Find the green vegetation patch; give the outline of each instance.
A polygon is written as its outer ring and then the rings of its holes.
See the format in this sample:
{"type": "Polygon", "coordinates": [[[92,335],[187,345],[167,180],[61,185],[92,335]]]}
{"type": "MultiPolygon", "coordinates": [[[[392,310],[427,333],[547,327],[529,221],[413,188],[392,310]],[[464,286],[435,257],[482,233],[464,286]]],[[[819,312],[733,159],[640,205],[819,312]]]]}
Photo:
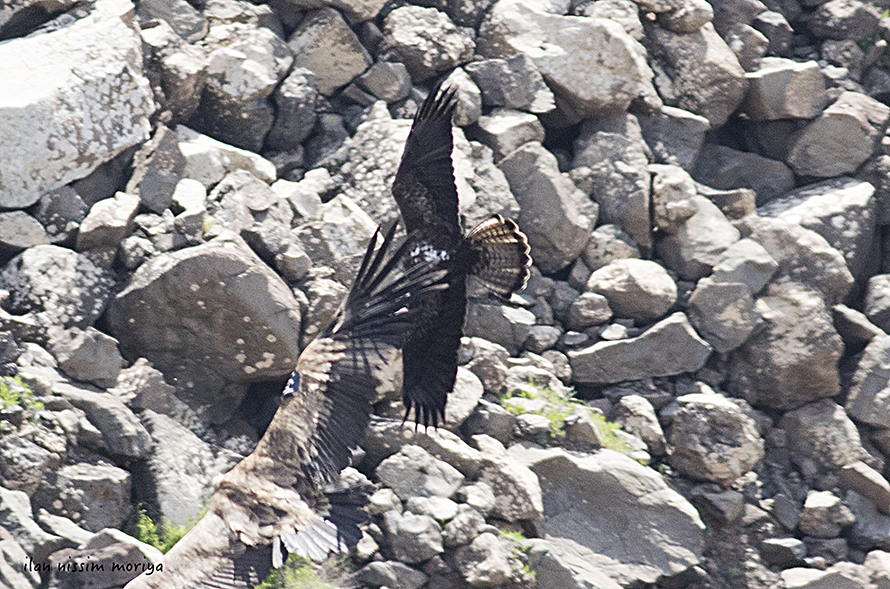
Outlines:
{"type": "MultiPolygon", "coordinates": [[[[320,572],[318,567],[310,560],[291,553],[280,569],[273,570],[263,583],[259,584],[256,589],[335,589],[339,586],[325,579],[329,576],[324,571],[320,572]]],[[[333,562],[335,567],[340,566],[335,558],[331,558],[325,563],[333,562]]]]}
{"type": "Polygon", "coordinates": [[[18,376],[11,377],[5,376],[0,378],[0,406],[4,409],[15,405],[19,405],[26,409],[36,411],[45,408],[42,402],[37,400],[31,388],[18,376]]]}
{"type": "MultiPolygon", "coordinates": [[[[550,423],[549,439],[563,438],[566,434],[565,427],[566,419],[577,411],[586,412],[597,431],[604,447],[623,453],[629,452],[632,448],[615,433],[621,427],[618,423],[609,421],[599,412],[593,410],[584,403],[574,399],[574,390],[568,387],[563,393],[548,386],[541,386],[529,381],[524,381],[501,397],[501,404],[506,410],[515,415],[531,413],[546,417],[550,423]]],[[[539,440],[540,443],[548,440],[539,440]]]]}
{"type": "Polygon", "coordinates": [[[179,525],[168,522],[164,522],[161,526],[157,526],[154,522],[144,511],[140,511],[133,536],[140,541],[158,548],[163,553],[168,552],[203,516],[206,512],[206,507],[194,520],[185,525],[179,525]]]}

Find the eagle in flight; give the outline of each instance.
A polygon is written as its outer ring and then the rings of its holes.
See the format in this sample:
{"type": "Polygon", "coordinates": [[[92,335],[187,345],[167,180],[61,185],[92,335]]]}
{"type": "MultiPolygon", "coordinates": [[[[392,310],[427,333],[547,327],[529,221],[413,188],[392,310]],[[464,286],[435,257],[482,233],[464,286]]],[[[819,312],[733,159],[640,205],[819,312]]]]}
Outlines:
{"type": "Polygon", "coordinates": [[[407,418],[414,409],[416,424],[437,426],[443,420],[448,393],[453,390],[457,369],[457,356],[466,309],[466,278],[472,275],[496,295],[505,298],[523,288],[528,278],[531,258],[527,239],[514,221],[493,215],[482,221],[467,234],[463,234],[458,215],[458,198],[452,161],[453,142],[452,117],[456,104],[454,87],[440,91],[438,84],[432,90],[415,116],[392,188],[392,192],[409,233],[418,236],[411,254],[413,263],[439,259],[449,271],[447,289],[424,298],[413,332],[403,347],[403,383],[402,396],[407,418]]]}
{"type": "Polygon", "coordinates": [[[279,567],[290,552],[317,560],[356,544],[362,535],[358,525],[366,519],[364,509],[370,489],[362,486],[324,492],[338,481],[341,470],[348,465],[351,451],[363,438],[378,384],[376,376],[405,340],[423,306],[414,301],[447,290],[446,273],[438,261],[407,264],[417,243],[411,234],[393,255],[389,255],[397,225],[393,223],[378,249],[380,229],[371,240],[352,289],[326,329],[303,350],[283,395],[280,407],[254,451],[223,476],[212,497],[205,517],[165,555],[163,574],[141,575],[129,583],[126,589],[251,589],[268,575],[272,566],[279,567]]]}

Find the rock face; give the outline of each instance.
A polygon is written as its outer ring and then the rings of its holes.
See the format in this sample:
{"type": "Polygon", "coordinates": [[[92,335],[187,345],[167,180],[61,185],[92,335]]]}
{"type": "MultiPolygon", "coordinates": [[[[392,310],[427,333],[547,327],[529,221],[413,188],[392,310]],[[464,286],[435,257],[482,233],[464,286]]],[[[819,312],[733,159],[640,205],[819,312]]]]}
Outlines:
{"type": "Polygon", "coordinates": [[[711,346],[699,337],[692,328],[686,316],[681,313],[675,313],[654,325],[641,335],[632,339],[600,342],[584,349],[568,351],[574,381],[585,383],[613,383],[656,376],[664,376],[694,371],[703,366],[712,350],[711,346]]]}
{"type": "Polygon", "coordinates": [[[670,575],[697,562],[701,557],[704,527],[692,506],[647,469],[625,456],[609,451],[582,458],[557,450],[527,450],[519,453],[542,482],[547,539],[555,552],[575,556],[576,563],[583,558],[585,568],[601,571],[622,585],[631,582],[652,582],[661,575],[670,575]],[[623,505],[634,504],[644,495],[651,499],[644,508],[625,511],[623,505]]]}
{"type": "Polygon", "coordinates": [[[669,452],[671,464],[691,477],[729,484],[750,470],[763,456],[764,444],[757,431],[755,421],[743,413],[738,406],[721,395],[713,394],[693,394],[677,398],[679,408],[674,414],[668,441],[671,447],[669,452]]]}
{"type": "Polygon", "coordinates": [[[292,371],[298,355],[297,344],[300,324],[297,304],[287,286],[239,240],[221,240],[155,258],[140,267],[127,287],[116,296],[109,309],[109,325],[119,339],[124,355],[142,355],[173,379],[179,396],[196,407],[206,406],[221,393],[227,394],[230,401],[228,408],[212,402],[224,415],[214,415],[215,421],[229,416],[245,390],[232,385],[273,378],[284,378],[292,371]],[[171,339],[179,343],[175,348],[168,346],[171,339]]]}
{"type": "Polygon", "coordinates": [[[547,82],[580,118],[598,113],[624,109],[638,96],[654,97],[655,93],[651,85],[652,74],[644,60],[638,44],[615,22],[605,19],[563,16],[546,12],[544,6],[522,0],[501,0],[495,4],[481,25],[478,52],[490,58],[509,57],[519,52],[530,57],[547,82]]]}
{"type": "Polygon", "coordinates": [[[155,107],[148,81],[143,75],[142,43],[133,21],[133,4],[117,0],[105,0],[96,4],[88,16],[50,34],[36,36],[14,44],[4,44],[0,49],[1,77],[8,82],[6,93],[0,96],[0,135],[10,139],[4,142],[0,167],[0,207],[23,208],[35,203],[42,193],[83,177],[124,150],[147,140],[149,129],[148,119],[155,107]],[[86,126],[70,125],[68,121],[85,121],[86,126]],[[28,86],[26,95],[13,90],[28,86]]]}

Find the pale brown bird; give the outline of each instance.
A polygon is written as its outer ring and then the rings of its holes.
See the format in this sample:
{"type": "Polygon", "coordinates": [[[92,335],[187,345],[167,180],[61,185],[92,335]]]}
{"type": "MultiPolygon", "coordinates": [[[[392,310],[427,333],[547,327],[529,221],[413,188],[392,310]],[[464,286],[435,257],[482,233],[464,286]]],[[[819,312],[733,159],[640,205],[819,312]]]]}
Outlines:
{"type": "Polygon", "coordinates": [[[523,288],[527,280],[531,263],[530,250],[527,239],[514,221],[494,215],[484,220],[464,236],[458,216],[458,198],[452,162],[453,141],[452,117],[456,104],[454,88],[441,91],[435,86],[416,114],[393,185],[392,191],[408,231],[417,235],[418,245],[411,251],[414,261],[440,260],[449,271],[448,289],[425,298],[414,331],[403,349],[403,402],[406,408],[405,419],[414,410],[416,423],[436,426],[443,417],[448,393],[452,391],[456,379],[458,351],[466,309],[466,276],[474,276],[493,293],[504,298],[523,288]]]}
{"type": "Polygon", "coordinates": [[[375,252],[379,230],[369,245],[351,291],[327,328],[301,353],[276,414],[254,451],[220,479],[205,517],[164,556],[163,570],[141,575],[129,583],[126,589],[224,589],[252,588],[266,577],[272,566],[279,567],[289,552],[319,560],[355,544],[362,537],[358,526],[365,518],[364,508],[369,489],[361,487],[325,492],[348,463],[351,449],[363,438],[378,382],[375,376],[403,344],[420,309],[413,301],[448,287],[444,282],[445,270],[437,269],[437,262],[410,265],[406,271],[404,264],[415,244],[411,235],[394,254],[387,257],[395,232],[394,223],[375,252]]]}

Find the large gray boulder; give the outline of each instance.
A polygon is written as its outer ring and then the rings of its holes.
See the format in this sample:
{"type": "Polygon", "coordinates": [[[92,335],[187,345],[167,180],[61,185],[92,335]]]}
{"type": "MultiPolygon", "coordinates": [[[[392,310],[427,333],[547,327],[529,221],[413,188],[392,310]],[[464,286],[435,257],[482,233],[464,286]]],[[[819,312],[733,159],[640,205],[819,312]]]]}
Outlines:
{"type": "Polygon", "coordinates": [[[861,93],[849,92],[844,93],[805,128],[797,134],[789,148],[786,161],[798,175],[825,178],[853,172],[873,154],[890,118],[890,108],[874,99],[861,93]]]}
{"type": "Polygon", "coordinates": [[[662,266],[652,261],[633,258],[616,260],[596,270],[591,274],[586,286],[588,291],[603,296],[607,300],[609,309],[618,317],[635,319],[643,322],[653,320],[662,316],[673,306],[677,299],[677,285],[662,266]]]}
{"type": "Polygon", "coordinates": [[[611,341],[602,341],[581,349],[567,351],[572,371],[573,382],[603,384],[661,376],[675,375],[698,370],[705,364],[713,348],[696,334],[685,315],[679,312],[671,315],[652,326],[642,334],[634,338],[611,341]]]}
{"type": "Polygon", "coordinates": [[[286,43],[269,29],[240,23],[212,26],[204,42],[208,48],[208,76],[200,106],[191,120],[197,129],[225,143],[255,152],[261,149],[274,120],[274,110],[269,98],[275,88],[288,71],[293,61],[291,51],[286,43]]]}
{"type": "Polygon", "coordinates": [[[97,392],[65,383],[58,383],[53,392],[84,412],[88,420],[101,434],[108,452],[112,455],[127,459],[145,458],[151,446],[151,438],[136,416],[117,396],[110,393],[97,392]]]}
{"type": "Polygon", "coordinates": [[[684,109],[707,118],[714,128],[722,126],[743,100],[747,89],[745,74],[736,57],[710,23],[691,33],[679,34],[667,30],[647,21],[646,27],[647,36],[646,41],[650,57],[661,75],[656,77],[656,83],[667,104],[684,109]]]}
{"type": "Polygon", "coordinates": [[[499,162],[498,166],[505,176],[520,207],[519,226],[528,236],[535,262],[542,272],[549,273],[562,269],[578,257],[585,247],[596,219],[596,207],[575,186],[570,179],[559,171],[556,158],[539,143],[533,142],[524,145],[499,162]]]}
{"type": "Polygon", "coordinates": [[[619,115],[594,117],[585,121],[574,143],[575,156],[572,162],[572,177],[579,187],[600,205],[604,222],[615,224],[631,236],[639,247],[648,250],[651,245],[650,210],[650,191],[651,177],[647,166],[648,160],[640,124],[635,116],[625,113],[619,115]]]}
{"type": "Polygon", "coordinates": [[[857,429],[841,407],[829,399],[824,399],[785,413],[778,425],[784,430],[791,458],[804,474],[838,471],[843,467],[853,464],[866,456],[857,429]]]}
{"type": "Polygon", "coordinates": [[[793,281],[770,284],[766,294],[757,300],[755,309],[764,320],[766,326],[733,352],[730,359],[730,391],[742,396],[753,405],[782,409],[793,409],[815,400],[839,394],[840,386],[836,365],[843,352],[843,343],[833,326],[830,311],[819,294],[793,281]]]}
{"type": "Polygon", "coordinates": [[[402,62],[415,82],[420,82],[434,76],[437,72],[451,69],[468,61],[472,58],[475,45],[472,38],[457,29],[447,16],[435,8],[426,8],[419,6],[405,5],[397,8],[388,14],[383,21],[383,31],[384,35],[382,56],[385,60],[402,62]]]}
{"type": "MultiPolygon", "coordinates": [[[[541,482],[548,548],[558,553],[575,556],[570,568],[597,571],[623,586],[636,582],[652,583],[661,576],[674,576],[697,564],[702,554],[704,543],[704,526],[692,505],[676,492],[669,488],[658,473],[617,452],[605,449],[593,455],[578,456],[559,449],[544,450],[522,445],[513,445],[510,453],[531,468],[541,482]]],[[[565,586],[612,586],[598,584],[564,585],[565,586]]]]}
{"type": "Polygon", "coordinates": [[[652,84],[652,72],[647,65],[641,47],[618,23],[607,19],[564,16],[545,4],[526,0],[501,0],[495,3],[481,24],[477,41],[477,53],[490,58],[507,58],[519,53],[529,56],[546,81],[577,120],[596,114],[625,110],[632,100],[642,96],[659,103],[652,84]]]}
{"type": "Polygon", "coordinates": [[[789,220],[750,215],[741,222],[744,231],[751,240],[759,243],[778,264],[778,268],[773,277],[775,281],[790,281],[802,284],[808,288],[822,294],[829,305],[839,303],[847,294],[853,283],[853,278],[842,255],[817,233],[789,220]]]}
{"type": "Polygon", "coordinates": [[[693,478],[717,482],[728,485],[749,471],[764,457],[764,440],[759,436],[755,421],[743,412],[737,403],[720,394],[686,394],[677,399],[678,408],[672,415],[671,429],[668,438],[670,463],[682,473],[693,478]]]}
{"type": "Polygon", "coordinates": [[[27,249],[8,263],[0,274],[0,288],[8,290],[11,296],[3,303],[4,309],[17,315],[29,314],[42,326],[78,327],[84,328],[93,324],[102,313],[111,293],[111,281],[105,272],[92,263],[87,257],[69,249],[51,245],[40,245],[27,249]]]}
{"type": "Polygon", "coordinates": [[[288,40],[288,44],[294,55],[294,67],[306,68],[315,74],[315,89],[321,94],[327,96],[348,83],[368,68],[372,62],[370,55],[339,13],[331,7],[323,7],[308,14],[288,40]]]}
{"type": "Polygon", "coordinates": [[[121,0],[102,0],[93,5],[87,16],[51,32],[0,44],[0,77],[5,81],[0,96],[0,136],[6,138],[0,149],[0,208],[24,208],[36,202],[43,191],[54,189],[85,176],[126,149],[148,139],[148,118],[156,108],[149,82],[143,75],[142,42],[133,18],[134,4],[121,0]]]}
{"type": "Polygon", "coordinates": [[[845,177],[841,177],[802,187],[758,209],[758,215],[776,217],[796,223],[821,235],[829,244],[843,255],[847,265],[854,278],[863,277],[867,270],[876,267],[869,255],[875,246],[877,223],[875,189],[871,183],[845,177]]]}
{"type": "Polygon", "coordinates": [[[48,474],[41,488],[35,493],[34,502],[51,513],[69,518],[88,530],[95,532],[107,527],[120,528],[130,514],[132,508],[130,504],[131,476],[129,472],[106,463],[94,464],[84,463],[68,464],[48,474]]]}
{"type": "Polygon", "coordinates": [[[238,239],[221,237],[199,246],[157,256],[140,266],[125,289],[117,295],[108,310],[109,328],[119,341],[125,356],[147,358],[177,386],[177,395],[195,408],[210,406],[210,420],[225,420],[231,415],[244,393],[246,383],[285,377],[293,370],[297,358],[300,327],[299,307],[287,285],[238,239]]]}
{"type": "Polygon", "coordinates": [[[745,75],[751,85],[742,109],[751,120],[773,120],[795,118],[809,119],[818,116],[825,106],[828,99],[825,89],[825,82],[817,63],[813,61],[800,63],[789,59],[770,57],[764,59],[758,69],[745,75]]]}

